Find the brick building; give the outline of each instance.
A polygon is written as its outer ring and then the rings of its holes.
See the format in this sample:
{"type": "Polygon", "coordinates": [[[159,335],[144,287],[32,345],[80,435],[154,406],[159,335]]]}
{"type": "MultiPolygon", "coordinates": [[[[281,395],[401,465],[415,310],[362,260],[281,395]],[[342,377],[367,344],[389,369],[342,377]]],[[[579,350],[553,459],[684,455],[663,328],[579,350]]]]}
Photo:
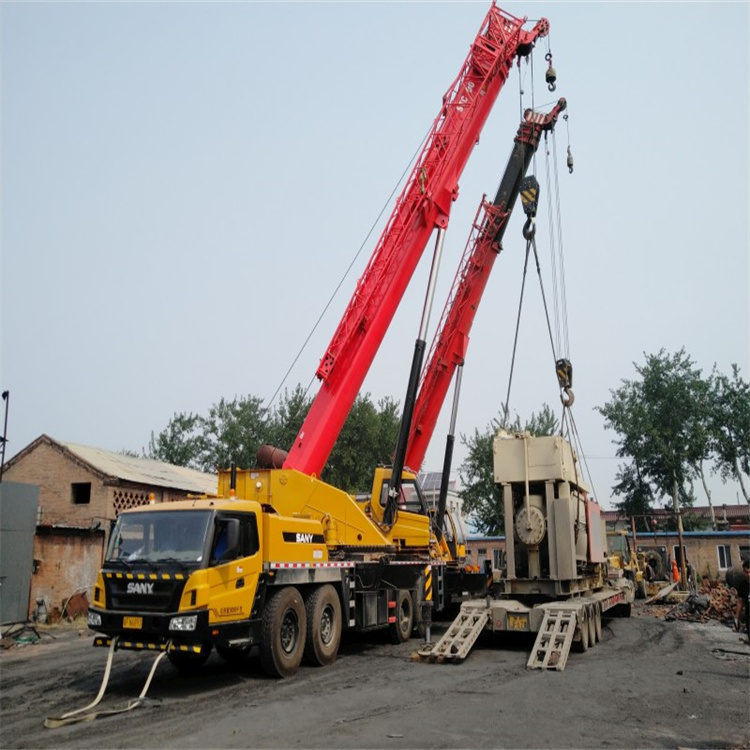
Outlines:
{"type": "Polygon", "coordinates": [[[3,468],[3,479],[39,487],[37,521],[34,542],[34,564],[29,602],[29,616],[56,608],[62,611],[65,603],[73,594],[87,592],[93,585],[103,559],[106,532],[120,511],[147,503],[153,493],[156,502],[168,502],[199,494],[214,494],[217,489],[217,476],[148,459],[132,457],[87,446],[57,441],[43,434],[8,461],[3,468]]]}

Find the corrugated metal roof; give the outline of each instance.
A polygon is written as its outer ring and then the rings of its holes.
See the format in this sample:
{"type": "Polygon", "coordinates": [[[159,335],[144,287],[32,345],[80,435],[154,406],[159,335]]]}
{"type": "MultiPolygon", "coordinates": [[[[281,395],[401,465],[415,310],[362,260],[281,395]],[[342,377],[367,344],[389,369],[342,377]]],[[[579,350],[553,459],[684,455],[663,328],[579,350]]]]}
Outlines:
{"type": "Polygon", "coordinates": [[[151,459],[133,457],[96,448],[68,442],[60,442],[61,445],[100,472],[109,476],[123,480],[173,489],[177,489],[195,493],[216,494],[218,486],[217,476],[151,459]]]}

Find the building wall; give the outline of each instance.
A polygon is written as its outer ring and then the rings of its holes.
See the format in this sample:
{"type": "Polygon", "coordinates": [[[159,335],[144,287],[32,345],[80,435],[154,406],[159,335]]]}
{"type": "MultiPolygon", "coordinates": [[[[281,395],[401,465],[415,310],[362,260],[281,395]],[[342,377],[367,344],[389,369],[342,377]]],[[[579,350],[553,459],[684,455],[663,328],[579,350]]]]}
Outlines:
{"type": "Polygon", "coordinates": [[[93,586],[104,557],[104,543],[112,521],[121,511],[148,503],[152,493],[156,502],[168,502],[185,498],[190,493],[142,484],[128,483],[102,476],[58,448],[43,442],[4,471],[3,480],[36,485],[39,489],[39,510],[37,514],[33,556],[35,561],[29,596],[29,615],[33,616],[39,599],[44,601],[47,609],[62,609],[64,601],[81,589],[85,591],[93,586]],[[74,503],[74,484],[84,491],[85,503],[74,503]]]}
{"type": "Polygon", "coordinates": [[[89,596],[102,562],[104,530],[58,529],[43,527],[37,529],[34,546],[35,571],[32,577],[29,611],[29,618],[33,619],[38,606],[38,600],[42,600],[44,604],[38,610],[50,614],[56,607],[62,613],[64,602],[76,593],[84,592],[89,596]]]}
{"type": "Polygon", "coordinates": [[[486,559],[492,561],[493,569],[499,569],[505,549],[505,537],[474,537],[467,540],[467,551],[468,563],[483,566],[486,559]]]}
{"type": "MultiPolygon", "coordinates": [[[[750,533],[723,532],[686,532],[683,537],[687,560],[699,575],[712,580],[723,579],[728,566],[739,567],[744,556],[750,558],[750,533]]],[[[671,559],[679,545],[677,533],[658,534],[637,535],[635,544],[638,548],[658,546],[665,546],[671,559]]]]}
{"type": "Polygon", "coordinates": [[[103,522],[112,517],[113,513],[108,509],[107,490],[103,480],[84,465],[75,462],[55,448],[42,442],[32,451],[5,471],[4,476],[8,480],[38,485],[39,489],[39,505],[40,511],[38,525],[53,525],[62,524],[69,526],[92,527],[98,521],[103,522]],[[87,504],[74,504],[72,484],[84,485],[90,483],[90,498],[87,504]]]}

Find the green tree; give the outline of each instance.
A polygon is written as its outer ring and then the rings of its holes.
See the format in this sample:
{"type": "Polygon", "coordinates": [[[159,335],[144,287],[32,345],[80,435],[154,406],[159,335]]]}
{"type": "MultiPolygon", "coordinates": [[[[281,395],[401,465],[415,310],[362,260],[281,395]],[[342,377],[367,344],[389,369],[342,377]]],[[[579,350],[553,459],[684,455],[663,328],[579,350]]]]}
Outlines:
{"type": "Polygon", "coordinates": [[[203,470],[202,457],[206,449],[206,439],[204,433],[203,419],[198,415],[183,412],[174,414],[169,421],[166,428],[156,435],[152,430],[148,448],[144,453],[146,457],[171,464],[203,470]]]}
{"type": "MultiPolygon", "coordinates": [[[[500,419],[493,419],[482,432],[475,428],[473,436],[461,435],[461,442],[468,450],[466,458],[459,468],[459,474],[463,488],[461,492],[464,513],[471,518],[473,524],[480,533],[491,535],[503,534],[504,528],[504,511],[501,492],[494,480],[493,453],[493,440],[501,425],[500,419]]],[[[520,416],[516,415],[510,426],[505,428],[512,432],[528,431],[533,435],[552,435],[559,431],[559,423],[551,407],[545,403],[538,413],[534,413],[522,427],[520,416]]]]}
{"type": "Polygon", "coordinates": [[[715,367],[710,380],[711,418],[709,428],[711,446],[719,473],[724,480],[731,479],[736,480],[740,485],[745,501],[750,503],[750,497],[746,483],[746,477],[750,476],[750,384],[742,379],[737,365],[732,365],[732,375],[728,376],[718,373],[715,367]]]}
{"type": "MultiPolygon", "coordinates": [[[[282,395],[277,406],[271,409],[263,409],[261,399],[253,396],[240,397],[232,400],[222,399],[211,406],[206,416],[178,413],[171,418],[166,428],[151,438],[146,457],[208,472],[227,467],[234,461],[240,469],[256,467],[258,448],[265,443],[287,450],[291,447],[312,402],[299,384],[295,389],[282,395]]],[[[357,397],[322,474],[323,480],[351,492],[370,490],[374,467],[379,464],[391,464],[401,418],[398,403],[387,397],[375,406],[369,393],[357,397]]]]}
{"type": "Polygon", "coordinates": [[[381,400],[376,407],[369,393],[357,397],[323,471],[323,479],[333,485],[352,493],[370,491],[373,471],[378,464],[391,464],[397,440],[400,421],[400,416],[397,403],[388,398],[381,400]]]}
{"type": "Polygon", "coordinates": [[[292,446],[308,412],[312,403],[312,398],[308,396],[302,386],[298,384],[290,393],[286,388],[280,398],[278,406],[268,412],[266,419],[266,427],[264,435],[264,442],[288,451],[292,446]]]}
{"type": "Polygon", "coordinates": [[[651,531],[651,526],[647,517],[650,512],[654,498],[651,486],[643,477],[635,462],[629,464],[619,465],[615,480],[615,484],[612,489],[614,495],[623,498],[620,502],[614,503],[616,509],[624,516],[636,518],[637,529],[644,531],[651,531]]]}
{"type": "Polygon", "coordinates": [[[637,468],[637,472],[621,470],[618,476],[621,481],[613,489],[623,496],[625,506],[639,507],[644,498],[678,497],[683,504],[693,505],[692,481],[710,451],[707,426],[708,383],[683,349],[670,356],[662,349],[657,355],[646,355],[645,365],[634,364],[639,379],[622,381],[621,387],[611,392],[611,399],[603,406],[596,409],[605,417],[605,427],[616,431],[617,457],[629,459],[637,468]],[[650,494],[645,491],[644,484],[649,484],[650,494]],[[630,481],[636,475],[638,482],[630,481]]]}

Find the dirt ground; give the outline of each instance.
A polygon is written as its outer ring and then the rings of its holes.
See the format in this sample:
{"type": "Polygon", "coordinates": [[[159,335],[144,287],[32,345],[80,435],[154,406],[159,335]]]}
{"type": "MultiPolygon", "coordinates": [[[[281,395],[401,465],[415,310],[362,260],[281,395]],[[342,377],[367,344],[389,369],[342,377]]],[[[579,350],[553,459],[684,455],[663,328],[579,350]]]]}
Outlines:
{"type": "MultiPolygon", "coordinates": [[[[43,728],[44,719],[88,704],[98,692],[107,651],[91,648],[91,633],[71,626],[45,630],[40,642],[0,652],[0,745],[7,748],[486,748],[750,748],[750,649],[737,633],[718,623],[668,622],[639,610],[631,618],[606,621],[602,642],[583,654],[572,654],[564,672],[526,671],[525,664],[533,639],[501,639],[485,634],[462,665],[417,663],[410,658],[419,645],[418,639],[396,647],[377,637],[347,639],[335,664],[325,668],[303,667],[293,679],[278,681],[264,677],[256,658],[241,667],[227,665],[214,653],[200,676],[184,678],[165,660],[159,665],[145,705],[127,713],[54,729],[43,728]]],[[[103,708],[116,707],[139,695],[153,659],[132,652],[117,652],[103,708]]]]}

